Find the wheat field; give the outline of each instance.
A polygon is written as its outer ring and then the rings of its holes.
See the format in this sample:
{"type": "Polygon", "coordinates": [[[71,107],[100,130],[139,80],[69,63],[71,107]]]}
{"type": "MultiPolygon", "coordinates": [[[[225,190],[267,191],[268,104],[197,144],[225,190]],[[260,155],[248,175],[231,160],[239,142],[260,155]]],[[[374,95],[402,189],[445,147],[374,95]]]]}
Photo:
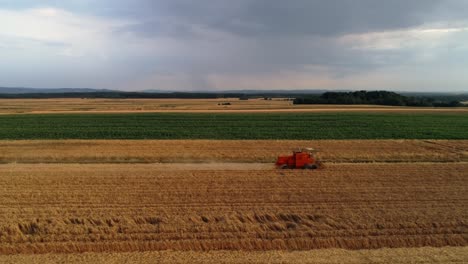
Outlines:
{"type": "Polygon", "coordinates": [[[468,109],[464,108],[437,108],[399,107],[367,105],[294,105],[290,100],[278,98],[271,100],[256,99],[242,100],[235,98],[211,99],[96,99],[59,98],[55,99],[0,99],[0,114],[39,113],[118,113],[128,112],[133,113],[158,112],[265,112],[277,111],[292,112],[346,112],[350,111],[367,112],[455,112],[467,113],[468,109]],[[228,102],[232,105],[220,105],[228,102]]]}
{"type": "Polygon", "coordinates": [[[298,141],[258,140],[252,141],[180,140],[53,140],[49,141],[0,141],[0,263],[172,263],[342,263],[344,259],[349,263],[462,263],[468,261],[468,140],[336,140],[298,141]],[[308,146],[317,148],[326,168],[314,171],[274,169],[273,162],[277,155],[286,155],[294,148],[308,146]]]}
{"type": "Polygon", "coordinates": [[[383,163],[369,164],[328,164],[327,169],[315,171],[283,171],[262,168],[254,169],[240,165],[237,169],[180,167],[176,163],[160,168],[158,164],[89,164],[85,166],[77,164],[8,164],[0,166],[1,205],[0,212],[0,254],[31,253],[114,252],[160,250],[305,250],[327,248],[360,249],[373,249],[387,247],[468,246],[467,220],[468,216],[468,163],[440,164],[383,163]]]}

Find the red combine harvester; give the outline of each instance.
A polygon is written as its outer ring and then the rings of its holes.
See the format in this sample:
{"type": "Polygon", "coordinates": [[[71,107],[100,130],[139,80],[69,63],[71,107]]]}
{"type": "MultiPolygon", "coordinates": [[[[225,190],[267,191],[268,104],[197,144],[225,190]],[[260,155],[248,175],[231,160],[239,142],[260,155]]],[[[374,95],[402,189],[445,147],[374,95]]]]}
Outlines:
{"type": "Polygon", "coordinates": [[[293,151],[293,156],[279,156],[276,163],[276,167],[283,169],[317,169],[321,167],[321,162],[316,160],[313,154],[315,151],[311,148],[307,148],[297,151],[293,151]]]}

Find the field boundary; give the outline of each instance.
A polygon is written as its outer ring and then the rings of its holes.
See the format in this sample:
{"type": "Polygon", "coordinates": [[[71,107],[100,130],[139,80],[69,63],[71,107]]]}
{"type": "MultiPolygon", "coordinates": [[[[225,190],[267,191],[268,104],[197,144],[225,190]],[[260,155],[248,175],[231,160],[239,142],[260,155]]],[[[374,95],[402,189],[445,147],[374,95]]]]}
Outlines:
{"type": "MultiPolygon", "coordinates": [[[[48,161],[38,161],[34,162],[28,161],[0,161],[0,165],[19,164],[29,165],[44,164],[84,164],[82,165],[107,164],[111,165],[114,164],[136,164],[159,165],[188,165],[195,166],[204,165],[208,166],[213,165],[236,165],[240,166],[261,165],[274,165],[274,162],[244,162],[246,161],[239,162],[233,161],[217,160],[206,162],[202,161],[194,162],[185,162],[184,160],[174,161],[159,162],[143,161],[99,161],[95,162],[71,161],[62,161],[56,162],[48,161]]],[[[394,161],[370,161],[366,160],[346,161],[334,161],[320,160],[326,165],[334,165],[369,164],[373,164],[377,165],[382,164],[448,164],[468,164],[468,161],[451,161],[435,160],[417,161],[413,162],[396,160],[394,161]]]]}
{"type": "Polygon", "coordinates": [[[142,110],[119,110],[111,111],[113,110],[91,111],[39,111],[6,113],[4,112],[0,112],[0,116],[5,115],[32,115],[55,114],[131,114],[172,113],[213,113],[220,114],[224,113],[228,114],[243,113],[328,113],[326,112],[335,113],[361,112],[370,113],[446,113],[459,113],[464,114],[468,113],[468,108],[434,108],[430,107],[426,108],[397,108],[393,109],[390,107],[386,108],[384,107],[380,108],[376,107],[348,108],[342,107],[344,108],[335,107],[337,108],[320,108],[316,109],[308,108],[295,108],[273,109],[229,109],[225,110],[221,109],[217,110],[150,110],[146,111],[142,110]]]}

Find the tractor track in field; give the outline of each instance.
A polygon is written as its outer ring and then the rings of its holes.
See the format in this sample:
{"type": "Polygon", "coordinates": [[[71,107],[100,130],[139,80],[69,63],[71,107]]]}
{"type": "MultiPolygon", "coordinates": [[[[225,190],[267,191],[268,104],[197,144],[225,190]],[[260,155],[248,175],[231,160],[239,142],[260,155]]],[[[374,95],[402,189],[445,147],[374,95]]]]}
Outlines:
{"type": "MultiPolygon", "coordinates": [[[[274,171],[291,170],[289,169],[281,169],[270,162],[266,163],[252,162],[251,163],[230,161],[230,162],[221,161],[217,162],[188,162],[180,161],[178,162],[59,162],[61,163],[53,162],[0,162],[0,166],[17,165],[29,165],[33,166],[38,165],[55,165],[59,166],[64,165],[113,165],[144,165],[148,166],[148,169],[161,170],[229,170],[253,170],[274,171]]],[[[365,161],[341,162],[323,162],[322,167],[317,170],[325,169],[327,166],[342,165],[361,165],[366,164],[373,165],[396,164],[417,164],[421,165],[438,164],[468,164],[466,161],[426,161],[416,162],[394,161],[380,161],[376,162],[363,160],[365,161]]]]}

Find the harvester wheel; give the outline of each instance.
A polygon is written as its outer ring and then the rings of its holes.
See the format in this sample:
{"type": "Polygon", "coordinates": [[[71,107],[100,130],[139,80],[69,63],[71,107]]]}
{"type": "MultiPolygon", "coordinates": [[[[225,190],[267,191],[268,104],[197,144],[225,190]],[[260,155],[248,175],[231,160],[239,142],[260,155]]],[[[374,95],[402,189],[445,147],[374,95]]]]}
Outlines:
{"type": "Polygon", "coordinates": [[[312,169],[316,169],[319,167],[315,164],[306,164],[304,167],[304,169],[309,169],[314,170],[312,169]]]}
{"type": "Polygon", "coordinates": [[[284,164],[280,166],[280,169],[289,169],[288,165],[284,164]]]}

